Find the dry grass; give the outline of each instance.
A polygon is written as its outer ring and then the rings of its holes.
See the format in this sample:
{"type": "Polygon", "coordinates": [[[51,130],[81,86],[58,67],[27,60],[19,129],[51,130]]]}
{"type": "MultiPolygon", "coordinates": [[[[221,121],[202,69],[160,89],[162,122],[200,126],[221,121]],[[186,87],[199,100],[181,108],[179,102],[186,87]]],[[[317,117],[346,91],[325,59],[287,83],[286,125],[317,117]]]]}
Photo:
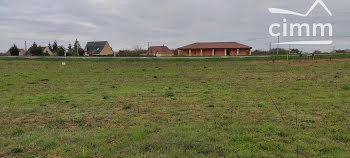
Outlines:
{"type": "Polygon", "coordinates": [[[228,61],[224,60],[128,60],[86,61],[74,60],[68,61],[66,66],[62,66],[60,61],[52,60],[0,60],[0,157],[149,157],[296,157],[298,152],[299,157],[348,157],[349,153],[350,138],[349,123],[350,91],[343,87],[350,86],[349,60],[268,63],[270,62],[228,61]],[[296,116],[295,101],[298,106],[298,128],[296,128],[296,116]],[[274,105],[266,91],[271,95],[274,105]]]}

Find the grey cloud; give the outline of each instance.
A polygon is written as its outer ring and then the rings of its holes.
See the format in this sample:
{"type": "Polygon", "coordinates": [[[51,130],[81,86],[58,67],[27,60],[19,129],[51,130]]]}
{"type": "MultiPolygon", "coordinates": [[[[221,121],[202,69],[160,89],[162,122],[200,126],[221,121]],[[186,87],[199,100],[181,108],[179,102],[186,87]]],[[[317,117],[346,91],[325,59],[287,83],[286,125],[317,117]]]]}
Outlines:
{"type": "MultiPolygon", "coordinates": [[[[43,45],[56,40],[66,45],[78,38],[83,44],[90,40],[108,40],[115,49],[131,48],[135,45],[146,47],[148,40],[153,45],[167,44],[170,48],[176,48],[196,41],[237,41],[251,45],[257,49],[267,49],[270,42],[275,42],[276,38],[269,37],[268,28],[271,23],[282,22],[283,16],[269,14],[267,8],[272,7],[289,9],[305,13],[314,0],[288,0],[282,1],[272,0],[175,0],[75,0],[0,0],[0,51],[6,51],[14,42],[23,47],[24,39],[31,43],[35,41],[43,45]]],[[[335,26],[335,45],[322,47],[326,51],[334,48],[347,48],[348,34],[347,29],[350,23],[348,19],[350,13],[348,8],[350,1],[344,0],[333,1],[324,0],[335,15],[327,18],[322,11],[314,13],[310,22],[321,20],[332,22],[335,26]]],[[[306,20],[292,17],[288,17],[290,21],[306,20]]],[[[306,50],[315,48],[299,46],[306,50]]]]}

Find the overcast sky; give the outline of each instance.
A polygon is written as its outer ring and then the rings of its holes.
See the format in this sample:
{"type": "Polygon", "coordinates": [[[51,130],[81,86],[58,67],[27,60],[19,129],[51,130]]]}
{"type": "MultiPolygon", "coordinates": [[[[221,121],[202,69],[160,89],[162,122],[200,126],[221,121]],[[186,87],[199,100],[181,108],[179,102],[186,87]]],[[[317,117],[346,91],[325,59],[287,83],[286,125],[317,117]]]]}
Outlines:
{"type": "MultiPolygon", "coordinates": [[[[29,46],[34,41],[41,45],[45,45],[56,40],[64,46],[78,38],[83,46],[88,41],[96,41],[105,40],[109,41],[114,50],[132,48],[137,45],[147,48],[147,40],[153,45],[166,45],[174,49],[194,42],[221,41],[237,41],[251,46],[255,49],[269,49],[269,42],[277,42],[276,38],[271,37],[268,30],[271,23],[281,23],[284,17],[291,22],[324,23],[328,22],[333,24],[334,44],[325,46],[291,46],[305,50],[316,49],[326,50],[350,48],[350,34],[349,30],[350,24],[350,0],[323,0],[334,15],[330,17],[319,5],[309,17],[305,18],[288,17],[269,13],[268,7],[282,8],[303,13],[306,13],[315,0],[187,0],[0,0],[0,52],[6,52],[12,44],[16,43],[20,48],[24,48],[25,39],[29,46]]],[[[281,37],[281,41],[292,40],[281,37]]]]}

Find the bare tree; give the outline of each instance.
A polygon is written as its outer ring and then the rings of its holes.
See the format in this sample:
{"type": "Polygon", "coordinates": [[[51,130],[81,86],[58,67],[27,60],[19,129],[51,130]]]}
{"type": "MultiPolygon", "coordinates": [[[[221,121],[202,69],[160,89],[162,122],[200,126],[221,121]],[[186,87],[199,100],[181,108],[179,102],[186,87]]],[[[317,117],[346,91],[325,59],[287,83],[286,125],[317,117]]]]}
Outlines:
{"type": "Polygon", "coordinates": [[[140,45],[136,45],[133,47],[134,51],[138,52],[143,50],[142,46],[140,45]]]}

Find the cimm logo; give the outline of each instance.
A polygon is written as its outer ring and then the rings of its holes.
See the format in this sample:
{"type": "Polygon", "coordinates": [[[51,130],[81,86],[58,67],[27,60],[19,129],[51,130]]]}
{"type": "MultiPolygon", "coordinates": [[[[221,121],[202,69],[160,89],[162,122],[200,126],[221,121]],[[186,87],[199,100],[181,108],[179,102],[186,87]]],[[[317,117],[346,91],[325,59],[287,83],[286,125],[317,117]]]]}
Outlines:
{"type": "MultiPolygon", "coordinates": [[[[276,37],[281,37],[279,36],[288,37],[311,37],[315,38],[320,37],[327,37],[325,36],[332,37],[333,35],[333,27],[331,23],[315,23],[311,24],[305,23],[288,23],[288,22],[287,18],[284,18],[282,24],[278,23],[271,24],[269,28],[269,32],[271,36],[276,37]],[[326,30],[328,30],[328,35],[326,35],[326,30]]],[[[313,10],[314,10],[316,6],[321,5],[329,15],[329,16],[333,16],[331,12],[322,0],[315,0],[314,4],[311,7],[308,11],[308,12],[304,14],[288,10],[276,8],[269,8],[270,13],[275,14],[280,14],[297,16],[302,17],[308,17],[313,10]]],[[[308,41],[298,41],[284,42],[275,43],[273,44],[301,45],[328,45],[333,43],[333,41],[331,40],[312,40],[308,41]]]]}

